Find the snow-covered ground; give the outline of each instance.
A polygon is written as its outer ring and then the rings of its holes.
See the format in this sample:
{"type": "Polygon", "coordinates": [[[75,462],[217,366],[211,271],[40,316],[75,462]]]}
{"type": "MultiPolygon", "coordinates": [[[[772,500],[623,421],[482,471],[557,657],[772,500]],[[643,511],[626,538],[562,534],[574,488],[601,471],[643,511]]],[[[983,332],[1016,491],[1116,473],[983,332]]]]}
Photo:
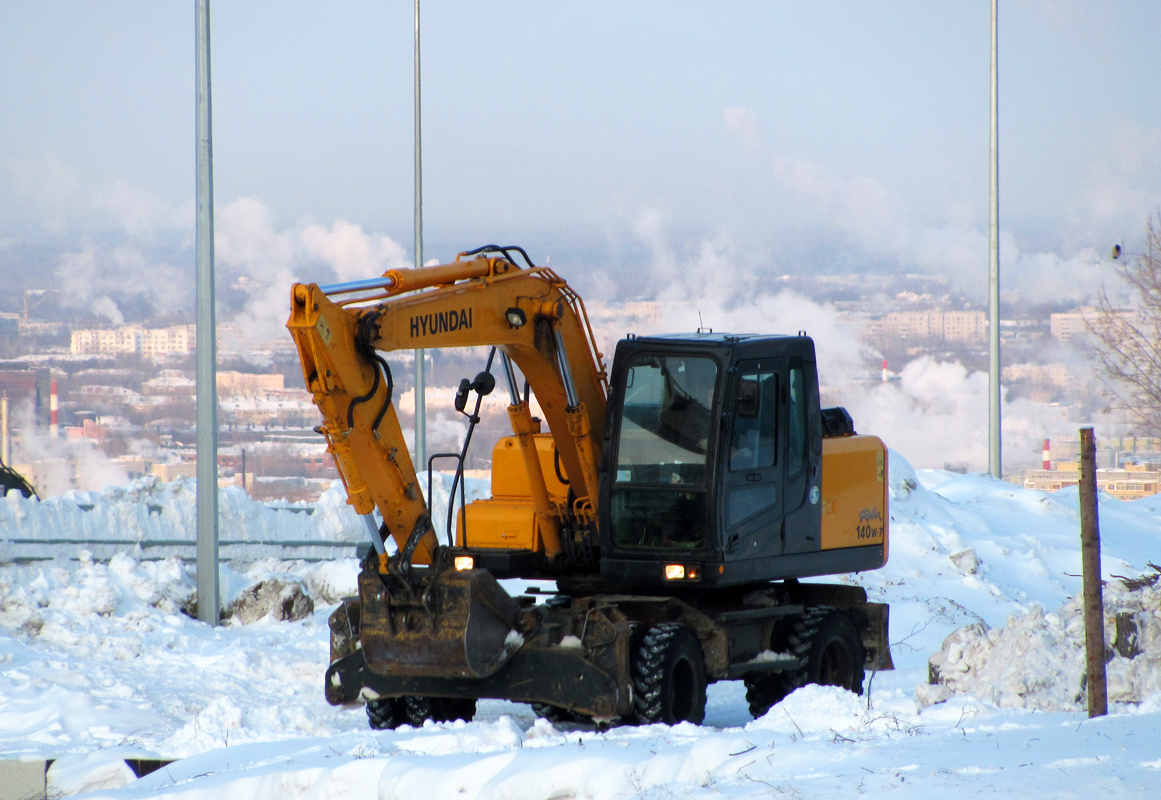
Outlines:
{"type": "MultiPolygon", "coordinates": [[[[1080,590],[1080,561],[1076,490],[1047,495],[983,477],[919,470],[892,453],[891,559],[883,570],[847,578],[890,605],[893,671],[875,674],[863,698],[827,686],[801,689],[756,721],[749,718],[740,682],[712,685],[704,725],[621,727],[604,732],[535,720],[527,705],[482,700],[476,721],[379,732],[368,730],[363,711],[334,709],[322,700],[321,677],[327,661],[327,616],[335,599],[354,589],[354,559],[318,563],[262,561],[223,568],[224,601],[252,583],[273,577],[302,585],[315,601],[314,613],[297,622],[262,621],[210,629],[180,612],[192,594],[193,572],[176,560],[146,562],[133,557],[0,566],[0,755],[58,758],[49,777],[61,794],[89,788],[106,797],[411,797],[564,798],[893,795],[926,798],[941,790],[1018,797],[1152,797],[1161,781],[1161,654],[1146,651],[1133,666],[1143,677],[1115,698],[1109,717],[1090,721],[1080,710],[1069,599],[1080,590]],[[975,622],[974,638],[956,651],[959,681],[941,695],[927,686],[927,663],[950,633],[975,622]],[[182,759],[135,782],[121,758],[182,759]],[[1020,669],[1037,673],[1021,686],[1020,669]]],[[[1105,576],[1140,574],[1161,560],[1161,498],[1125,503],[1103,497],[1101,521],[1105,576]]],[[[70,511],[68,498],[42,503],[10,497],[0,502],[0,525],[10,537],[83,519],[92,527],[101,498],[85,497],[93,511],[70,511]]],[[[285,514],[296,538],[343,536],[357,541],[360,531],[336,490],[313,516],[285,514]]],[[[268,509],[239,502],[230,515],[231,535],[262,540],[286,531],[268,509]]],[[[128,492],[110,493],[104,517],[112,527],[139,515],[128,492]]],[[[1157,609],[1144,593],[1135,601],[1146,616],[1157,609]]],[[[1111,607],[1124,607],[1123,598],[1110,586],[1111,607]]]]}

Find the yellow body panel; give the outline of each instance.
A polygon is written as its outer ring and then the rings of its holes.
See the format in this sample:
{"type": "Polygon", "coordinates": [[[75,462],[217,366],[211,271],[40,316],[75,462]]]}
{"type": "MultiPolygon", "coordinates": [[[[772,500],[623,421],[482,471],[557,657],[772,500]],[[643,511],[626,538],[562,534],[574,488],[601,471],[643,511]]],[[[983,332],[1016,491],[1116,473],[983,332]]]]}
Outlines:
{"type": "MultiPolygon", "coordinates": [[[[541,546],[541,536],[536,523],[535,512],[531,498],[505,498],[499,499],[478,500],[468,504],[466,511],[467,523],[467,539],[466,546],[470,549],[516,549],[539,550],[541,546]]],[[[457,540],[462,541],[463,531],[457,532],[457,540]]]]}
{"type": "Polygon", "coordinates": [[[886,448],[878,437],[862,435],[823,439],[821,548],[825,550],[883,544],[885,564],[887,555],[888,535],[886,448]]]}
{"type": "MultiPolygon", "coordinates": [[[[514,497],[531,498],[529,482],[518,443],[514,435],[500,438],[493,450],[491,485],[491,496],[509,498],[514,497]]],[[[551,434],[534,434],[535,445],[550,498],[558,500],[566,500],[569,487],[559,480],[555,464],[555,444],[551,434]]],[[[564,467],[560,465],[560,472],[564,475],[564,467]]]]}
{"type": "MultiPolygon", "coordinates": [[[[517,549],[540,550],[542,546],[542,533],[537,522],[527,474],[518,442],[515,436],[500,438],[493,449],[491,499],[473,501],[467,505],[467,547],[485,549],[517,549]]],[[[557,475],[555,442],[550,434],[534,434],[533,438],[550,499],[561,504],[567,501],[568,485],[560,481],[557,475]]],[[[463,543],[463,529],[457,531],[457,542],[463,543]]]]}

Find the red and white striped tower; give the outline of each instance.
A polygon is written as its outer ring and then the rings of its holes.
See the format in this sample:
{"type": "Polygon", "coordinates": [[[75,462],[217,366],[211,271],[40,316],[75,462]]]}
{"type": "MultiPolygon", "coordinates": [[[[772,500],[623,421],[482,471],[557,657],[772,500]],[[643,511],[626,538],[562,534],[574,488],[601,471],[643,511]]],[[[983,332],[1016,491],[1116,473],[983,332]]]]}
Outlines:
{"type": "Polygon", "coordinates": [[[1046,438],[1045,437],[1043,445],[1043,452],[1042,456],[1043,462],[1041,467],[1045,470],[1051,470],[1050,449],[1050,439],[1046,438]]]}
{"type": "Polygon", "coordinates": [[[57,380],[52,378],[50,392],[50,437],[54,439],[58,438],[58,393],[57,380]]]}
{"type": "Polygon", "coordinates": [[[882,367],[881,380],[884,384],[888,382],[888,362],[885,358],[882,361],[882,367]]]}

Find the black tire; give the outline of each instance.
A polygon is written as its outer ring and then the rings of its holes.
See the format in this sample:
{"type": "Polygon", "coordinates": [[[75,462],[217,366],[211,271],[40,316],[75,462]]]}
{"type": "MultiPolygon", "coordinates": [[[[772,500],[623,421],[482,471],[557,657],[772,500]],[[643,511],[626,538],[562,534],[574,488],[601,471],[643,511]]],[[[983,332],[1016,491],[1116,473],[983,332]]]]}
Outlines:
{"type": "Polygon", "coordinates": [[[476,700],[468,698],[430,697],[409,695],[401,698],[405,717],[404,721],[416,728],[422,727],[425,721],[430,719],[436,722],[444,722],[460,719],[469,721],[474,717],[476,709],[476,700]]]}
{"type": "Polygon", "coordinates": [[[788,639],[791,651],[805,663],[798,670],[786,673],[788,692],[809,684],[840,686],[859,695],[863,693],[865,653],[860,636],[848,614],[839,609],[820,607],[808,610],[796,623],[788,639]]]}
{"type": "Polygon", "coordinates": [[[432,698],[435,702],[435,720],[441,722],[460,720],[471,722],[475,715],[477,708],[477,700],[473,698],[456,698],[445,697],[441,698],[432,698]]]}
{"type": "Polygon", "coordinates": [[[758,718],[766,714],[772,706],[784,699],[791,691],[787,677],[784,673],[762,673],[745,677],[746,697],[751,715],[758,718]]]}
{"type": "Polygon", "coordinates": [[[561,722],[584,722],[584,717],[568,709],[550,704],[546,703],[534,702],[531,707],[536,716],[547,720],[554,723],[561,722]]]}
{"type": "Polygon", "coordinates": [[[705,712],[707,678],[703,652],[699,640],[690,628],[676,623],[664,623],[648,629],[632,663],[634,683],[635,721],[639,724],[663,723],[672,724],[683,721],[699,724],[703,721],[705,712]]]}
{"type": "Polygon", "coordinates": [[[366,711],[370,727],[376,730],[383,730],[394,729],[406,721],[404,712],[399,698],[384,698],[366,702],[366,711]]]}

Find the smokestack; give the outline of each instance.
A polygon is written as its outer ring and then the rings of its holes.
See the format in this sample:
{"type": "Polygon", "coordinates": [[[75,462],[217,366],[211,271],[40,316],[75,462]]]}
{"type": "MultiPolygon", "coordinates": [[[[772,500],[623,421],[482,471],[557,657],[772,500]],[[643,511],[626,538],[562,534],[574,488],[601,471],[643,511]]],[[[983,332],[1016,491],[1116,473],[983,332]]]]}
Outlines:
{"type": "Polygon", "coordinates": [[[57,380],[53,378],[51,382],[50,399],[50,437],[55,441],[58,437],[59,428],[58,423],[58,393],[57,380]]]}
{"type": "Polygon", "coordinates": [[[1043,445],[1043,452],[1042,456],[1043,460],[1042,467],[1045,470],[1051,470],[1050,449],[1050,439],[1046,438],[1045,437],[1043,445]]]}
{"type": "Polygon", "coordinates": [[[881,380],[884,384],[888,382],[888,362],[885,358],[882,362],[882,367],[881,380]]]}
{"type": "Polygon", "coordinates": [[[0,460],[5,465],[10,465],[9,411],[9,403],[6,393],[0,399],[0,456],[0,460]]]}

